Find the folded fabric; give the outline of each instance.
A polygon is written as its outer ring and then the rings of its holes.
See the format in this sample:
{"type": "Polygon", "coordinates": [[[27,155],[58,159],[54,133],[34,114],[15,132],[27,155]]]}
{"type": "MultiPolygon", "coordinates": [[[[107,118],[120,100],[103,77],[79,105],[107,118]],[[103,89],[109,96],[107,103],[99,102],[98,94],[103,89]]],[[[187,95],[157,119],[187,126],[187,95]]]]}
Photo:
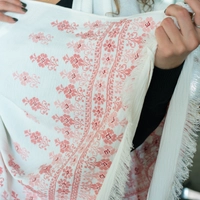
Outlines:
{"type": "Polygon", "coordinates": [[[176,199],[180,192],[182,182],[187,176],[188,171],[187,167],[195,150],[195,142],[193,138],[195,125],[199,118],[198,102],[199,91],[192,88],[199,88],[198,69],[195,73],[195,81],[190,85],[199,63],[198,51],[194,51],[186,60],[183,72],[172,100],[166,120],[158,128],[148,139],[145,144],[133,154],[130,152],[131,144],[141,111],[144,98],[151,80],[156,46],[154,31],[164,16],[163,12],[155,12],[132,16],[128,18],[112,18],[83,13],[56,6],[43,3],[26,1],[29,11],[24,15],[14,15],[20,20],[13,25],[0,23],[0,116],[0,194],[2,199],[47,199],[51,200],[82,199],[88,200],[97,199],[137,199],[140,195],[141,199],[157,200],[164,199],[169,200],[176,199]],[[164,123],[164,130],[157,160],[155,164],[159,143],[159,137],[164,123]],[[138,165],[142,166],[143,172],[139,172],[138,165]],[[135,171],[134,175],[130,173],[135,171]]]}

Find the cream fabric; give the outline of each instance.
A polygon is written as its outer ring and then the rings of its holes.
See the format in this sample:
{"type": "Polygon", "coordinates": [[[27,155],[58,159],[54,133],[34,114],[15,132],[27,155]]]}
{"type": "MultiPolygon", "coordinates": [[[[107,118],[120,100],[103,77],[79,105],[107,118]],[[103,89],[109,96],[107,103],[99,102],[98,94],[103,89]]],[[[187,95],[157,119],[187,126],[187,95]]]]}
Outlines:
{"type": "MultiPolygon", "coordinates": [[[[128,198],[136,199],[139,194],[127,195],[125,189],[129,171],[136,168],[131,160],[130,147],[139,118],[144,98],[150,82],[154,63],[154,57],[156,46],[154,31],[164,16],[163,11],[131,16],[127,18],[99,16],[71,10],[38,2],[27,2],[29,11],[24,15],[12,15],[19,18],[19,22],[14,25],[0,23],[0,45],[2,49],[0,63],[1,70],[0,79],[0,114],[1,118],[0,161],[0,194],[3,199],[17,198],[22,199],[108,199],[123,199],[124,195],[128,198]]],[[[162,199],[171,200],[177,198],[181,185],[181,180],[186,178],[188,171],[187,167],[195,150],[194,133],[195,123],[199,120],[198,97],[190,98],[190,83],[192,79],[193,69],[199,67],[199,51],[194,51],[187,59],[183,72],[171,104],[165,125],[158,157],[155,168],[152,167],[153,178],[149,189],[148,200],[162,199]],[[176,140],[176,145],[170,145],[176,140]]],[[[91,6],[90,2],[86,5],[77,5],[82,11],[91,12],[91,6]]],[[[104,6],[104,14],[110,9],[110,3],[104,6]]],[[[132,182],[136,184],[138,180],[133,178],[132,182]]],[[[147,198],[145,192],[143,199],[147,198]]],[[[198,84],[198,79],[194,82],[198,84]]]]}

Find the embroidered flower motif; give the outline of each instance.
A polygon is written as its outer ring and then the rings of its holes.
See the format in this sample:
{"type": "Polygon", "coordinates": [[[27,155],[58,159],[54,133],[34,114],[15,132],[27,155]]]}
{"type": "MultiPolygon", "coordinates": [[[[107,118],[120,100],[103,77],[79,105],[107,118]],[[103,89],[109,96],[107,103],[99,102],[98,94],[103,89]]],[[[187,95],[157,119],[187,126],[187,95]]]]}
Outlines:
{"type": "Polygon", "coordinates": [[[155,21],[154,21],[152,17],[148,17],[142,22],[140,23],[142,24],[140,24],[143,30],[143,31],[148,32],[149,32],[156,27],[155,21]]]}
{"type": "Polygon", "coordinates": [[[71,57],[70,56],[70,61],[73,67],[76,68],[80,68],[78,67],[84,66],[84,62],[82,58],[79,56],[81,55],[75,54],[71,57]]]}
{"type": "Polygon", "coordinates": [[[106,78],[109,73],[109,68],[105,67],[103,67],[100,71],[99,76],[102,78],[106,78]]]}
{"type": "Polygon", "coordinates": [[[100,168],[102,170],[108,170],[110,167],[112,163],[109,159],[102,159],[102,160],[96,163],[96,166],[100,168]]]}
{"type": "Polygon", "coordinates": [[[40,67],[44,68],[44,67],[49,65],[50,61],[47,55],[48,54],[41,53],[43,54],[40,54],[37,58],[37,62],[40,67]]]}
{"type": "Polygon", "coordinates": [[[93,110],[94,116],[101,118],[103,114],[103,108],[102,108],[98,105],[99,106],[95,106],[93,110]]]}
{"type": "Polygon", "coordinates": [[[87,31],[89,32],[76,34],[76,36],[81,36],[82,39],[94,38],[95,37],[95,33],[91,30],[87,31]]]}
{"type": "Polygon", "coordinates": [[[68,86],[64,88],[64,93],[66,97],[67,98],[71,99],[72,97],[76,95],[76,90],[74,86],[75,85],[70,85],[72,84],[68,85],[68,86]]]}
{"type": "Polygon", "coordinates": [[[25,136],[29,136],[31,141],[31,143],[36,144],[40,145],[39,146],[39,148],[46,150],[49,145],[50,140],[45,136],[42,136],[40,132],[36,131],[37,132],[32,132],[29,130],[25,130],[24,132],[25,136]]]}
{"type": "Polygon", "coordinates": [[[91,187],[93,189],[94,189],[96,195],[97,195],[102,185],[103,184],[97,183],[96,184],[92,184],[91,187]]]}
{"type": "Polygon", "coordinates": [[[113,128],[118,125],[119,125],[119,120],[117,116],[117,112],[115,112],[111,113],[108,117],[108,123],[111,128],[113,128]]]}
{"type": "Polygon", "coordinates": [[[26,150],[26,149],[21,147],[18,143],[15,142],[13,143],[16,151],[22,158],[22,159],[27,160],[28,157],[30,152],[26,150]]]}
{"type": "Polygon", "coordinates": [[[42,165],[40,168],[40,169],[39,173],[42,174],[49,174],[50,176],[52,167],[51,165],[42,165]]]}
{"type": "Polygon", "coordinates": [[[63,174],[62,175],[65,179],[69,179],[73,176],[72,172],[72,168],[68,166],[63,169],[63,174]]]}
{"type": "Polygon", "coordinates": [[[74,120],[68,115],[64,114],[64,115],[60,117],[60,119],[61,123],[65,126],[69,126],[68,127],[74,124],[74,120]]]}
{"type": "Polygon", "coordinates": [[[56,21],[51,23],[51,24],[54,28],[55,25],[58,29],[58,30],[63,31],[65,30],[68,34],[69,32],[73,33],[75,33],[73,32],[77,29],[78,25],[79,24],[73,23],[70,24],[68,21],[64,20],[60,22],[59,23],[56,19],[56,21]]]}
{"type": "Polygon", "coordinates": [[[75,84],[77,82],[81,79],[81,76],[78,72],[78,70],[74,69],[73,70],[67,73],[67,76],[70,82],[71,83],[75,84]]]}
{"type": "Polygon", "coordinates": [[[114,38],[115,37],[119,34],[120,30],[119,28],[115,28],[111,30],[108,35],[110,36],[108,37],[114,38]]]}
{"type": "Polygon", "coordinates": [[[65,20],[63,21],[57,24],[59,25],[57,26],[58,30],[63,31],[63,30],[67,30],[69,27],[69,22],[65,20]]]}
{"type": "Polygon", "coordinates": [[[56,146],[60,146],[60,152],[63,153],[71,151],[70,150],[70,146],[69,141],[66,140],[62,141],[61,141],[58,139],[55,140],[56,146]]]}
{"type": "Polygon", "coordinates": [[[80,53],[82,51],[86,48],[86,46],[84,42],[84,40],[81,40],[77,42],[73,45],[74,50],[76,53],[80,53]]]}
{"type": "Polygon", "coordinates": [[[33,110],[35,111],[40,110],[41,115],[42,114],[44,114],[48,115],[48,112],[50,104],[45,101],[40,102],[38,98],[34,97],[29,100],[27,97],[22,100],[22,101],[25,105],[29,104],[32,109],[33,110]]]}
{"type": "Polygon", "coordinates": [[[102,58],[102,60],[104,65],[108,66],[112,64],[114,60],[114,58],[112,54],[108,53],[103,55],[105,56],[102,58]]]}
{"type": "Polygon", "coordinates": [[[69,127],[74,124],[74,120],[69,116],[71,115],[67,115],[65,114],[59,117],[58,115],[55,115],[52,117],[56,122],[60,121],[64,126],[69,127]]]}
{"type": "Polygon", "coordinates": [[[9,157],[10,158],[8,162],[8,164],[11,168],[11,171],[14,176],[18,175],[23,176],[21,175],[25,175],[24,171],[20,169],[20,166],[14,162],[14,159],[10,154],[9,157]]]}
{"type": "Polygon", "coordinates": [[[65,100],[61,103],[61,107],[64,113],[69,113],[74,110],[74,106],[71,104],[70,100],[67,99],[65,100]]]}
{"type": "Polygon", "coordinates": [[[37,110],[41,108],[41,104],[38,98],[34,97],[29,100],[29,104],[33,110],[37,111],[37,110]]]}
{"type": "Polygon", "coordinates": [[[59,187],[64,188],[65,189],[70,187],[71,186],[70,182],[63,179],[60,179],[58,182],[59,187]]]}
{"type": "Polygon", "coordinates": [[[27,72],[23,72],[19,77],[20,81],[22,85],[25,85],[31,81],[31,79],[28,73],[27,72]]]}
{"type": "Polygon", "coordinates": [[[100,80],[98,80],[95,84],[95,89],[99,92],[103,92],[106,88],[105,82],[100,80]]]}
{"type": "Polygon", "coordinates": [[[42,44],[47,44],[52,41],[53,36],[52,36],[49,34],[45,36],[44,33],[40,32],[35,34],[34,33],[30,35],[29,34],[29,39],[33,39],[31,40],[36,43],[40,42],[42,44]]]}
{"type": "Polygon", "coordinates": [[[31,175],[30,176],[29,181],[29,185],[35,187],[33,186],[38,186],[40,183],[40,175],[39,174],[33,175],[35,174],[31,175]]]}
{"type": "Polygon", "coordinates": [[[92,123],[92,128],[93,130],[97,130],[100,124],[100,121],[97,119],[95,119],[92,123]]]}
{"type": "Polygon", "coordinates": [[[112,146],[106,145],[105,146],[98,149],[98,152],[104,157],[108,157],[115,154],[116,151],[112,146]]]}
{"type": "Polygon", "coordinates": [[[115,42],[111,39],[107,40],[106,40],[105,44],[102,46],[104,46],[104,50],[108,52],[114,52],[114,51],[116,48],[115,42]]]}
{"type": "Polygon", "coordinates": [[[96,102],[94,103],[100,105],[103,104],[105,102],[104,95],[100,93],[94,95],[96,96],[92,99],[96,102]]]}
{"type": "Polygon", "coordinates": [[[36,132],[31,134],[30,138],[32,143],[35,144],[39,143],[43,140],[42,139],[40,132],[36,131],[36,132]]]}
{"type": "Polygon", "coordinates": [[[108,128],[107,130],[103,131],[102,136],[103,141],[107,144],[111,144],[117,140],[117,137],[115,133],[114,135],[114,131],[108,128]]]}
{"type": "Polygon", "coordinates": [[[38,64],[38,66],[44,68],[44,67],[48,67],[49,70],[53,70],[56,71],[56,67],[58,66],[58,59],[53,56],[52,55],[49,59],[47,55],[48,54],[43,53],[41,54],[38,56],[37,56],[34,54],[30,56],[30,58],[32,62],[36,61],[38,64]]]}
{"type": "Polygon", "coordinates": [[[33,87],[37,88],[40,82],[39,81],[40,78],[38,76],[34,75],[30,76],[27,72],[24,72],[20,74],[18,72],[14,72],[16,73],[13,73],[13,77],[16,79],[19,79],[22,85],[25,86],[28,84],[32,87],[33,87]]]}

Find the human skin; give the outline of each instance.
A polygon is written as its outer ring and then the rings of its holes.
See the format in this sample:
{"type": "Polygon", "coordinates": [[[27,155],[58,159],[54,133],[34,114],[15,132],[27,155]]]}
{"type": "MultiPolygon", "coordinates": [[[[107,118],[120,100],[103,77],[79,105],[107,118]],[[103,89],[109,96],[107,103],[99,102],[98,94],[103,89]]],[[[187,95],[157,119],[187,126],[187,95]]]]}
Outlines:
{"type": "Polygon", "coordinates": [[[162,21],[161,25],[157,28],[155,33],[158,44],[158,46],[155,57],[155,64],[158,68],[167,69],[171,69],[176,67],[180,65],[185,59],[190,52],[197,48],[200,43],[200,28],[198,28],[194,25],[200,25],[200,0],[185,0],[185,2],[191,7],[195,14],[194,19],[194,23],[191,19],[191,16],[186,9],[180,6],[176,5],[171,5],[166,9],[165,14],[169,16],[172,16],[176,18],[181,29],[178,29],[171,18],[167,18],[162,21]]]}
{"type": "MultiPolygon", "coordinates": [[[[179,5],[171,4],[165,11],[166,15],[176,17],[177,20],[180,27],[180,29],[178,29],[171,18],[167,18],[163,20],[161,24],[156,30],[155,34],[158,45],[157,50],[155,56],[155,66],[162,69],[172,69],[179,66],[186,59],[187,55],[197,47],[200,43],[200,28],[196,28],[195,24],[200,26],[200,0],[184,0],[193,10],[195,12],[194,23],[192,22],[191,17],[187,10],[179,5]]],[[[22,3],[18,0],[0,0],[0,21],[11,23],[17,22],[12,18],[4,14],[8,11],[10,12],[14,12],[23,14],[27,11],[23,7],[22,3]]]]}

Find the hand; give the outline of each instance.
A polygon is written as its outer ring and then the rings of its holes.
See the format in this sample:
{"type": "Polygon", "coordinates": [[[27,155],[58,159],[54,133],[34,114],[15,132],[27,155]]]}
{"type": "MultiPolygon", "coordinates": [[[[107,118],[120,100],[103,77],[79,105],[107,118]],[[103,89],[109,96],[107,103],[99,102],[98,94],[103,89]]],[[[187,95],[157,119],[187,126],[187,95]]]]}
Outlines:
{"type": "Polygon", "coordinates": [[[0,21],[10,23],[14,23],[19,20],[15,19],[17,18],[13,18],[6,15],[5,12],[13,12],[23,14],[28,10],[26,8],[25,10],[26,4],[23,3],[18,0],[0,0],[0,21]]]}
{"type": "Polygon", "coordinates": [[[186,9],[180,6],[173,4],[168,7],[165,12],[166,15],[175,17],[177,19],[180,29],[178,29],[171,18],[167,18],[162,21],[161,25],[157,28],[155,33],[158,44],[158,46],[155,57],[155,66],[162,69],[171,69],[179,66],[186,58],[188,54],[196,48],[197,48],[200,43],[200,28],[198,28],[194,25],[200,25],[200,0],[185,0],[185,2],[191,7],[195,14],[194,19],[194,24],[192,21],[191,16],[186,9]]]}

